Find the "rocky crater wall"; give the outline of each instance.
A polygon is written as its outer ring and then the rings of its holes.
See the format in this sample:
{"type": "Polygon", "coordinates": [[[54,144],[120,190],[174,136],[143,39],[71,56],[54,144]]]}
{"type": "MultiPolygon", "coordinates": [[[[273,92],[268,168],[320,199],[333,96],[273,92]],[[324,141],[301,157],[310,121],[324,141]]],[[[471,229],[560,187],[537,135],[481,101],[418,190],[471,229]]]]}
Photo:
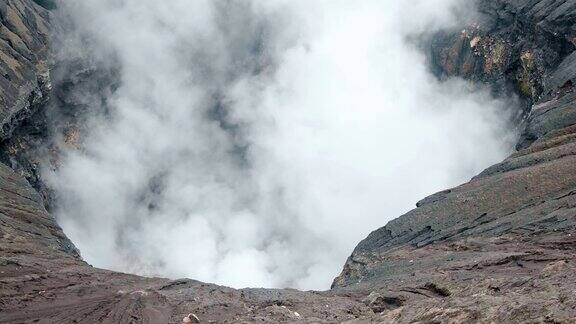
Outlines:
{"type": "MultiPolygon", "coordinates": [[[[187,279],[173,280],[140,277],[93,268],[84,262],[77,251],[45,208],[48,192],[39,181],[36,160],[46,152],[46,118],[42,113],[50,93],[48,47],[49,13],[29,0],[0,0],[0,117],[1,159],[7,165],[0,165],[0,323],[42,322],[51,323],[93,322],[112,323],[180,323],[185,316],[191,321],[210,322],[389,322],[398,323],[421,322],[539,322],[576,323],[576,94],[573,89],[576,67],[574,49],[576,0],[481,0],[478,4],[485,15],[464,30],[440,34],[431,43],[430,56],[439,77],[459,76],[493,86],[496,93],[515,93],[526,102],[518,151],[500,163],[490,167],[466,184],[437,193],[418,202],[416,208],[372,233],[356,247],[329,292],[303,292],[292,290],[249,289],[237,290],[187,279]]],[[[72,84],[82,84],[80,71],[72,84]]]]}

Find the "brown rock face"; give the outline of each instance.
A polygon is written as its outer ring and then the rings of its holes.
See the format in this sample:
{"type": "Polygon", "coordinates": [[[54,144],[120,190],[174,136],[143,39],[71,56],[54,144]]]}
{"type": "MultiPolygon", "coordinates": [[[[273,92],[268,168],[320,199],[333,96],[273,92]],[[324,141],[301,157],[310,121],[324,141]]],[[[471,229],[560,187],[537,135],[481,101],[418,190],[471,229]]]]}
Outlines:
{"type": "Polygon", "coordinates": [[[526,109],[533,103],[542,100],[547,100],[564,87],[572,84],[574,75],[571,63],[563,69],[557,69],[558,65],[574,51],[576,31],[573,27],[575,8],[571,1],[555,0],[550,1],[480,0],[476,2],[481,14],[464,29],[453,32],[441,32],[432,40],[430,55],[432,66],[440,77],[460,76],[478,82],[490,84],[496,94],[516,93],[526,100],[526,109]]]}
{"type": "Polygon", "coordinates": [[[45,93],[50,89],[49,70],[47,61],[48,51],[48,35],[49,31],[48,12],[30,1],[14,0],[0,1],[0,135],[0,139],[7,139],[22,120],[31,115],[45,100],[45,93]]]}
{"type": "Polygon", "coordinates": [[[340,322],[361,317],[370,318],[375,315],[369,308],[359,301],[330,292],[317,293],[288,290],[250,289],[236,290],[186,279],[173,281],[157,278],[145,278],[92,268],[82,261],[72,243],[68,240],[54,220],[45,210],[40,197],[21,176],[15,174],[7,167],[0,164],[0,307],[0,323],[40,322],[45,323],[178,323],[192,312],[203,322],[236,322],[249,321],[278,322],[302,321],[309,322],[340,322]]]}
{"type": "Polygon", "coordinates": [[[52,87],[50,77],[49,54],[49,44],[50,17],[49,12],[29,0],[2,0],[0,4],[0,162],[8,165],[22,174],[46,197],[46,190],[39,179],[38,170],[38,157],[47,155],[38,153],[47,135],[45,113],[52,87]]]}
{"type": "Polygon", "coordinates": [[[488,19],[459,34],[440,35],[432,49],[442,72],[447,75],[457,75],[496,86],[517,84],[516,93],[536,103],[528,110],[517,152],[502,162],[487,169],[464,185],[435,194],[420,201],[415,209],[375,231],[359,244],[333,284],[333,291],[366,291],[392,301],[384,315],[387,321],[476,322],[561,322],[572,323],[576,321],[576,267],[576,99],[571,80],[576,77],[573,42],[573,25],[576,3],[563,1],[481,1],[480,5],[488,19]]]}
{"type": "Polygon", "coordinates": [[[576,128],[560,129],[489,169],[468,183],[428,198],[419,203],[419,207],[376,231],[359,244],[347,262],[342,273],[334,282],[335,291],[361,290],[374,291],[388,298],[403,298],[406,306],[397,315],[404,321],[420,320],[441,321],[472,321],[481,319],[500,322],[543,321],[547,319],[570,322],[576,319],[576,298],[572,292],[576,288],[576,128]]]}
{"type": "MultiPolygon", "coordinates": [[[[293,290],[251,289],[237,290],[187,279],[177,280],[141,277],[93,268],[81,259],[76,249],[46,210],[41,196],[24,177],[34,182],[33,163],[16,159],[20,154],[9,150],[19,146],[21,152],[31,152],[38,130],[29,114],[48,93],[46,58],[47,12],[29,0],[0,0],[0,97],[1,153],[22,176],[0,163],[0,323],[181,323],[187,319],[191,322],[379,322],[390,323],[529,322],[576,323],[576,94],[571,87],[576,74],[575,37],[576,2],[561,0],[540,1],[482,0],[478,2],[485,16],[466,30],[438,35],[432,43],[431,56],[440,74],[446,76],[459,75],[475,81],[488,83],[505,92],[512,91],[524,97],[529,102],[518,151],[502,162],[487,169],[467,183],[420,200],[415,209],[375,231],[359,244],[334,282],[332,290],[325,292],[302,292],[293,290]]],[[[78,73],[69,83],[81,89],[83,73],[78,73]]],[[[55,93],[61,105],[68,102],[65,94],[55,93]]],[[[77,132],[70,131],[68,140],[78,142],[77,132]]]]}

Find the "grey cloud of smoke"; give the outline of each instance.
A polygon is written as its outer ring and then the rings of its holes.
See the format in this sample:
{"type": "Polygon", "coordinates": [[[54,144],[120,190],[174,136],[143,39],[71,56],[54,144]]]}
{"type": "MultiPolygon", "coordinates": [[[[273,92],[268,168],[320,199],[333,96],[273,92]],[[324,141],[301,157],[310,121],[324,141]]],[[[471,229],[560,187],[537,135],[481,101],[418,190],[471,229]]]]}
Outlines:
{"type": "MultiPolygon", "coordinates": [[[[462,182],[509,153],[514,135],[507,126],[508,103],[491,97],[485,90],[471,90],[463,80],[437,81],[429,72],[424,55],[408,42],[407,37],[453,26],[470,3],[455,0],[379,1],[313,1],[293,0],[241,1],[65,0],[60,9],[77,27],[61,35],[62,53],[88,53],[100,64],[118,67],[119,87],[106,99],[110,115],[91,118],[82,150],[69,150],[56,171],[46,175],[59,196],[58,220],[88,262],[100,267],[148,275],[191,278],[238,287],[255,286],[327,289],[359,239],[410,209],[418,198],[462,182]]],[[[97,109],[101,103],[86,100],[97,109]]]]}

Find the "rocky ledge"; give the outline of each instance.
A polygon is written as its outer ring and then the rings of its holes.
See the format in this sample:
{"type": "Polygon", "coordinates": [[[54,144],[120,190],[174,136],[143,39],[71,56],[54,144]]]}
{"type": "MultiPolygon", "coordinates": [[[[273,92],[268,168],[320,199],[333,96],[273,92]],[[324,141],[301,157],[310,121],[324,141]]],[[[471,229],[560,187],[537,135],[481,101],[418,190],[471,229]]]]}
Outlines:
{"type": "MultiPolygon", "coordinates": [[[[572,90],[576,75],[575,36],[576,0],[480,0],[479,5],[484,16],[463,31],[445,32],[434,38],[431,44],[430,58],[439,77],[462,76],[474,81],[490,84],[497,94],[517,94],[524,103],[519,150],[502,162],[487,169],[466,184],[435,194],[420,201],[415,209],[375,231],[357,246],[328,292],[304,292],[292,290],[250,289],[236,290],[186,279],[174,280],[141,277],[93,268],[82,260],[78,252],[46,210],[41,196],[26,179],[26,164],[17,172],[0,164],[0,323],[70,323],[75,322],[98,323],[267,322],[383,322],[387,323],[520,322],[576,323],[576,92],[572,90]]],[[[4,80],[0,83],[3,150],[15,143],[15,136],[29,136],[29,110],[40,109],[38,104],[49,92],[45,64],[46,33],[48,13],[28,0],[0,0],[1,29],[0,66],[4,80]]],[[[14,157],[15,153],[3,151],[3,156],[14,157]]]]}

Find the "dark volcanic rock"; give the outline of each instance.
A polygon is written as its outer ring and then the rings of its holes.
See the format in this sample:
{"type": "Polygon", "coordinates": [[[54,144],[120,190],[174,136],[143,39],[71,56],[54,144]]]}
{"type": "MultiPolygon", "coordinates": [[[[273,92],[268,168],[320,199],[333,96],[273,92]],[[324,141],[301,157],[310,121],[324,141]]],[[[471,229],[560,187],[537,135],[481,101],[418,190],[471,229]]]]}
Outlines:
{"type": "Polygon", "coordinates": [[[48,14],[45,10],[28,0],[2,0],[0,4],[0,133],[0,139],[7,139],[20,122],[34,112],[45,100],[46,94],[50,87],[49,69],[47,61],[48,53],[48,35],[49,31],[48,14]]]}
{"type": "Polygon", "coordinates": [[[474,81],[490,84],[496,94],[508,95],[514,92],[527,99],[525,108],[529,108],[531,103],[548,98],[568,81],[574,78],[573,58],[566,57],[575,50],[576,29],[573,24],[576,13],[576,7],[573,1],[557,0],[477,0],[481,16],[474,22],[469,23],[466,28],[452,32],[442,32],[435,37],[431,45],[431,62],[436,73],[442,77],[461,76],[474,81]],[[562,63],[563,67],[552,73],[562,63]]]}
{"type": "Polygon", "coordinates": [[[555,98],[552,100],[538,104],[533,107],[529,116],[527,125],[522,135],[522,138],[519,147],[526,147],[534,141],[554,131],[573,125],[576,121],[576,111],[574,108],[574,104],[576,97],[576,93],[571,93],[559,98],[555,98]]]}
{"type": "Polygon", "coordinates": [[[2,0],[0,4],[0,161],[7,164],[22,174],[47,198],[47,190],[39,178],[38,166],[40,156],[46,156],[41,150],[47,135],[46,118],[45,114],[51,88],[48,46],[49,32],[50,25],[48,12],[30,0],[2,0]]]}
{"type": "Polygon", "coordinates": [[[457,321],[490,320],[498,322],[510,322],[545,320],[576,320],[576,296],[572,293],[576,287],[576,127],[560,129],[489,169],[468,183],[421,202],[419,207],[376,231],[359,244],[347,262],[342,273],[334,282],[336,290],[377,291],[384,296],[404,296],[406,307],[396,313],[403,321],[420,320],[457,321]]]}
{"type": "Polygon", "coordinates": [[[51,259],[58,259],[62,257],[80,259],[79,255],[74,246],[66,237],[50,215],[44,209],[41,198],[37,192],[29,186],[26,180],[17,175],[9,168],[0,163],[0,217],[2,225],[0,231],[2,242],[0,246],[2,259],[6,261],[13,255],[31,253],[51,259]]]}
{"type": "Polygon", "coordinates": [[[576,95],[572,89],[576,72],[575,39],[576,1],[496,1],[480,0],[479,4],[484,15],[479,21],[456,33],[441,33],[432,42],[432,60],[440,76],[462,76],[471,80],[492,85],[498,94],[515,93],[526,99],[527,106],[523,131],[518,146],[519,150],[504,161],[487,169],[468,183],[430,196],[417,203],[417,208],[372,233],[356,247],[333,286],[334,292],[350,291],[377,294],[383,298],[401,298],[402,305],[384,312],[387,321],[473,322],[478,321],[509,322],[576,322],[576,201],[576,95]]]}
{"type": "Polygon", "coordinates": [[[503,162],[488,169],[468,183],[419,202],[419,207],[376,231],[358,245],[333,286],[336,291],[378,292],[384,296],[405,299],[405,307],[395,310],[391,318],[404,322],[415,320],[446,321],[462,321],[489,320],[499,322],[542,321],[563,321],[572,323],[576,318],[576,298],[573,293],[576,287],[576,127],[572,126],[551,130],[529,147],[514,154],[503,162]]]}
{"type": "MultiPolygon", "coordinates": [[[[31,58],[38,60],[38,85],[31,94],[23,91],[13,93],[22,102],[28,102],[29,106],[21,106],[18,113],[13,114],[12,118],[6,120],[4,135],[0,134],[0,162],[9,166],[18,173],[24,176],[41,195],[47,208],[52,206],[53,195],[40,176],[41,166],[53,167],[58,164],[62,146],[79,148],[87,117],[106,113],[106,100],[118,85],[115,67],[100,66],[86,57],[86,53],[66,51],[67,47],[65,43],[72,40],[52,36],[50,44],[59,50],[52,50],[49,56],[51,64],[47,64],[48,57],[47,48],[48,44],[47,27],[31,26],[30,33],[37,32],[38,40],[43,47],[33,49],[31,58]],[[94,106],[88,103],[101,103],[102,109],[95,111],[94,106]]],[[[52,34],[56,35],[64,28],[75,29],[66,25],[67,19],[53,23],[47,19],[55,17],[30,0],[20,0],[9,2],[28,8],[22,19],[30,19],[36,16],[40,17],[45,25],[52,28],[52,34]]],[[[51,1],[36,1],[45,7],[52,8],[51,1]]],[[[33,83],[34,71],[27,69],[31,84],[33,83]]],[[[12,89],[22,85],[17,82],[10,82],[12,89]]],[[[0,51],[11,52],[0,48],[0,51]]],[[[6,95],[7,100],[13,97],[6,95]]],[[[0,59],[5,56],[0,53],[0,59]]],[[[0,95],[1,100],[5,95],[0,95]]],[[[26,61],[23,65],[28,66],[26,61]]]]}
{"type": "Polygon", "coordinates": [[[574,52],[574,23],[576,19],[576,1],[479,1],[486,20],[458,35],[442,34],[433,45],[433,56],[441,74],[463,76],[478,82],[485,82],[502,89],[515,85],[515,92],[535,103],[529,106],[517,152],[502,162],[487,169],[468,183],[433,195],[417,203],[417,208],[372,233],[358,245],[348,260],[341,275],[334,281],[333,290],[370,293],[391,298],[403,298],[402,306],[386,312],[385,319],[392,321],[470,322],[479,321],[508,322],[576,322],[576,216],[576,96],[572,88],[576,67],[574,52]]]}
{"type": "Polygon", "coordinates": [[[339,322],[361,318],[370,320],[375,316],[371,309],[355,299],[329,292],[319,293],[288,290],[252,289],[236,290],[186,279],[173,281],[157,278],[146,278],[93,268],[81,260],[77,251],[53,219],[44,209],[41,198],[26,180],[5,166],[0,164],[0,323],[42,322],[47,323],[181,323],[183,318],[193,312],[204,322],[235,322],[256,321],[272,323],[279,322],[339,322]]]}
{"type": "Polygon", "coordinates": [[[34,0],[34,2],[48,10],[56,9],[56,3],[52,0],[34,0]]]}

